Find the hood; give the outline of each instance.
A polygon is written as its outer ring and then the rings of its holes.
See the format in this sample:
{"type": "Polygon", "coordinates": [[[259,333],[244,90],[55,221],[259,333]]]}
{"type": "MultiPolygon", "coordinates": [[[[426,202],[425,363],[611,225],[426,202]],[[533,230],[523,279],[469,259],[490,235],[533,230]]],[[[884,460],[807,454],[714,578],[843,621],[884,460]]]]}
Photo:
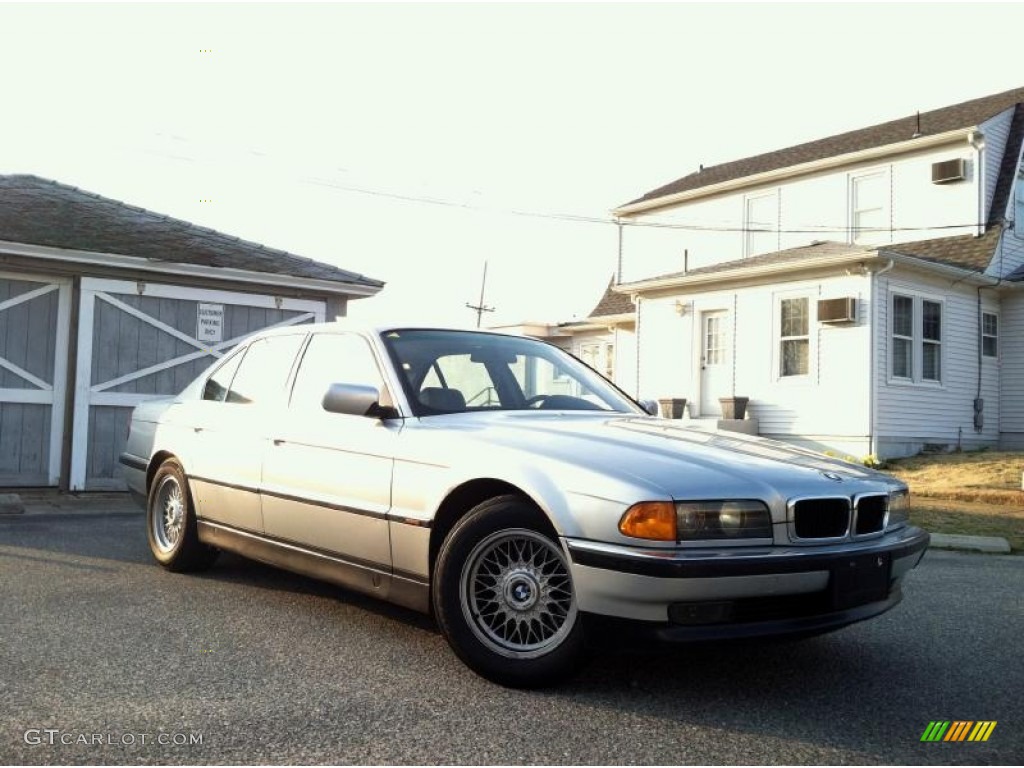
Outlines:
{"type": "Polygon", "coordinates": [[[904,487],[901,482],[885,474],[773,440],[735,433],[698,430],[673,421],[626,415],[564,412],[507,411],[503,412],[454,414],[420,419],[420,425],[428,429],[445,431],[462,443],[468,439],[478,444],[523,452],[525,461],[577,467],[595,474],[627,482],[680,499],[796,497],[800,495],[847,496],[870,491],[887,491],[904,487]]]}

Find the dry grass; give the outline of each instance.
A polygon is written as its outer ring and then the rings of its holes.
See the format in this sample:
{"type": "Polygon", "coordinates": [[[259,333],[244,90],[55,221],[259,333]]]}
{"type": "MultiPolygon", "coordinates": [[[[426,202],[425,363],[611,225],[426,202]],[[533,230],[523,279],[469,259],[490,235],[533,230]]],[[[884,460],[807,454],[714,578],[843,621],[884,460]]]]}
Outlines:
{"type": "Polygon", "coordinates": [[[1015,552],[1024,551],[1024,492],[1021,488],[1021,480],[1024,469],[1024,453],[984,452],[918,456],[890,462],[886,471],[904,480],[910,486],[912,497],[911,521],[929,531],[956,534],[1005,537],[1015,552]]]}
{"type": "Polygon", "coordinates": [[[914,496],[972,502],[979,502],[1024,509],[1024,490],[1020,489],[1024,470],[1024,453],[996,452],[984,452],[923,455],[891,462],[886,470],[907,482],[914,496]]]}

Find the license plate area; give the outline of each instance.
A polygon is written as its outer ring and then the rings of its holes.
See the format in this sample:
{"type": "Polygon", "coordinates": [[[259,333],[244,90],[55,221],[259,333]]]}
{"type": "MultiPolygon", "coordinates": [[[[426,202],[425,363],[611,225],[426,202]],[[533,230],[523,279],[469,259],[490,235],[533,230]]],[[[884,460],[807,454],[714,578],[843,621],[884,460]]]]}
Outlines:
{"type": "Polygon", "coordinates": [[[831,587],[833,607],[838,610],[850,608],[886,599],[889,592],[891,569],[891,557],[889,553],[876,553],[876,554],[845,557],[831,569],[831,587]]]}

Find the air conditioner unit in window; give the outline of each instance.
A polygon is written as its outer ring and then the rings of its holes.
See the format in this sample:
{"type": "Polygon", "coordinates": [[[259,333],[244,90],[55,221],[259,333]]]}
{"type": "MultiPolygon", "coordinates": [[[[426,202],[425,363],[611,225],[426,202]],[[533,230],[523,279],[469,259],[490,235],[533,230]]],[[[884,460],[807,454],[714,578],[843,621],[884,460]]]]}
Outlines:
{"type": "Polygon", "coordinates": [[[956,159],[934,163],[931,165],[932,175],[932,183],[937,184],[944,184],[966,179],[966,161],[962,158],[956,159]]]}
{"type": "Polygon", "coordinates": [[[852,297],[820,300],[817,303],[817,316],[819,322],[831,324],[850,323],[856,322],[856,299],[852,297]]]}

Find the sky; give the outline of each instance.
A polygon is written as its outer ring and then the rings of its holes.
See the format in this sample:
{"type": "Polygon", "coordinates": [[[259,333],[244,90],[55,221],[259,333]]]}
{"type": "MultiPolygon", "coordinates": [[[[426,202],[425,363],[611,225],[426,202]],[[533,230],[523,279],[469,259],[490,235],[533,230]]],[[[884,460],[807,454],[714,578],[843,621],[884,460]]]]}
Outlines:
{"type": "Polygon", "coordinates": [[[473,325],[485,260],[488,265],[485,324],[572,320],[589,314],[615,270],[618,240],[610,209],[697,169],[1024,85],[1024,3],[739,4],[723,3],[197,4],[0,4],[0,173],[35,174],[386,281],[382,293],[350,304],[352,317],[473,325]]]}

